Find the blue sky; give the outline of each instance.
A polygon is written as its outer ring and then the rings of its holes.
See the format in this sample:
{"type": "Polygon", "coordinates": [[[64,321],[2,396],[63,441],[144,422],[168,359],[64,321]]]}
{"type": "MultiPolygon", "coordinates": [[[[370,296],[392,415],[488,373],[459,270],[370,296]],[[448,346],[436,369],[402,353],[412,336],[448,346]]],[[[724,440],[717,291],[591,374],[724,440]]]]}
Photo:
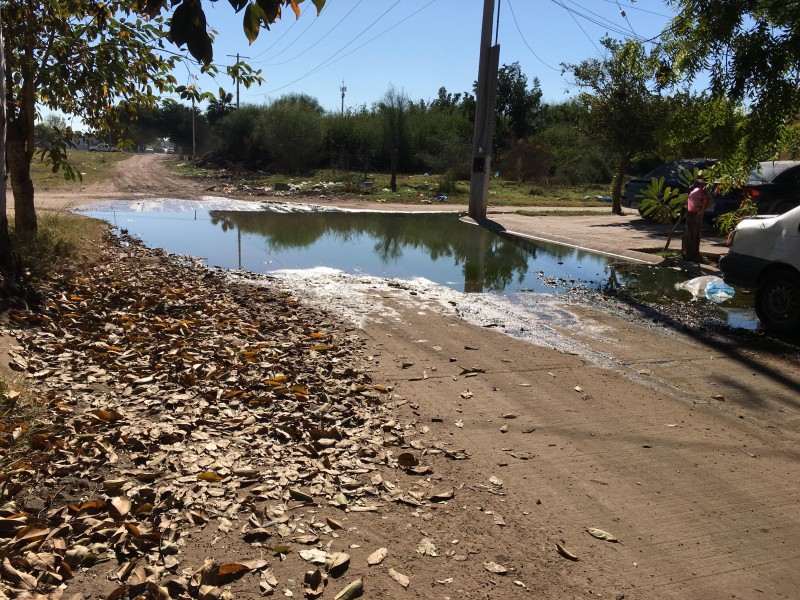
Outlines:
{"type": "MultiPolygon", "coordinates": [[[[241,14],[234,14],[227,1],[205,2],[209,24],[219,32],[215,47],[215,61],[222,64],[238,52],[263,72],[264,84],[247,90],[240,88],[241,103],[263,104],[288,93],[305,93],[317,98],[328,111],[341,109],[341,85],[346,85],[345,108],[376,103],[391,84],[414,100],[435,98],[440,85],[453,92],[471,90],[477,71],[483,0],[329,0],[319,17],[309,0],[301,5],[304,10],[299,20],[289,11],[269,31],[263,30],[253,45],[248,45],[241,28],[241,14]]],[[[664,0],[505,0],[496,0],[500,5],[499,39],[502,65],[518,61],[528,78],[539,77],[545,102],[557,102],[569,97],[569,78],[561,74],[560,64],[601,56],[599,39],[607,33],[618,40],[624,37],[656,38],[672,15],[664,0]]],[[[201,76],[195,83],[215,93],[220,86],[233,93],[236,89],[228,77],[221,76],[215,81],[201,76]]],[[[182,83],[192,82],[190,71],[184,68],[176,73],[182,83]]]]}
{"type": "MultiPolygon", "coordinates": [[[[262,71],[263,85],[249,88],[240,87],[241,104],[265,104],[289,93],[303,93],[316,97],[325,109],[337,112],[341,107],[341,85],[346,86],[345,109],[377,103],[391,85],[415,100],[434,100],[441,85],[451,92],[471,91],[477,76],[483,0],[329,0],[319,17],[310,0],[303,2],[300,20],[290,11],[268,31],[262,30],[257,40],[250,46],[242,30],[242,13],[235,14],[227,0],[203,1],[210,26],[218,32],[214,47],[215,62],[224,66],[238,53],[262,71]]],[[[617,39],[635,36],[645,40],[656,39],[673,14],[664,0],[494,0],[500,7],[499,29],[500,65],[519,62],[527,79],[539,78],[544,102],[560,102],[576,92],[561,70],[561,63],[577,63],[584,59],[602,57],[599,41],[606,33],[617,39]]],[[[220,86],[235,95],[235,86],[225,74],[218,77],[199,76],[199,68],[184,65],[174,71],[181,84],[194,84],[215,94],[220,86]]],[[[79,130],[83,123],[76,117],[67,117],[68,123],[79,130]]]]}

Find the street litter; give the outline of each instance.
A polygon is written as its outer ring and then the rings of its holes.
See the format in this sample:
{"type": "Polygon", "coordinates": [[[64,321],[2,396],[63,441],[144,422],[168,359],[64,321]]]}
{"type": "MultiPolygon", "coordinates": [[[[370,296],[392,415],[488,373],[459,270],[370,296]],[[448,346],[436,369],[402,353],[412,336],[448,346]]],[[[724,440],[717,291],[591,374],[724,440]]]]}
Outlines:
{"type": "Polygon", "coordinates": [[[678,283],[674,286],[676,290],[685,290],[692,294],[692,301],[705,298],[719,304],[733,298],[735,294],[735,289],[728,285],[718,276],[702,276],[678,283]]]}

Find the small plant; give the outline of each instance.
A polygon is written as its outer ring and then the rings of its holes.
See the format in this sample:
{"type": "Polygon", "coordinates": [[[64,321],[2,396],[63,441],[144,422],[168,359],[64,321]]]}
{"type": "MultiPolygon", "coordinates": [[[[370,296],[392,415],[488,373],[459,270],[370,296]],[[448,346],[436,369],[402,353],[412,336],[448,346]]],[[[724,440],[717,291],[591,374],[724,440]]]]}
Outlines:
{"type": "Polygon", "coordinates": [[[455,169],[448,169],[440,176],[436,191],[441,194],[454,194],[458,191],[457,187],[458,179],[458,175],[455,169]]]}
{"type": "Polygon", "coordinates": [[[752,198],[749,195],[744,197],[740,205],[735,211],[723,214],[714,219],[714,224],[721,235],[726,235],[733,231],[740,221],[746,218],[756,217],[758,213],[757,208],[752,198]]]}
{"type": "Polygon", "coordinates": [[[528,194],[532,196],[543,196],[547,195],[545,190],[542,186],[538,185],[534,185],[530,187],[528,194]]]}
{"type": "Polygon", "coordinates": [[[652,179],[649,187],[643,189],[642,213],[644,217],[650,218],[660,223],[668,224],[674,221],[673,227],[670,229],[663,252],[667,252],[675,231],[684,216],[688,194],[679,192],[678,188],[664,187],[664,177],[652,179]]]}
{"type": "Polygon", "coordinates": [[[680,252],[672,250],[667,249],[663,249],[659,251],[658,250],[657,255],[663,258],[671,259],[672,258],[676,258],[680,257],[680,252]]]}
{"type": "MultiPolygon", "coordinates": [[[[684,216],[688,201],[688,192],[681,192],[680,188],[664,187],[665,178],[661,177],[652,179],[649,187],[643,189],[641,211],[643,216],[664,224],[674,223],[668,235],[664,250],[667,252],[675,231],[684,216]]],[[[687,191],[702,172],[698,167],[693,169],[681,169],[678,178],[687,191]]]]}

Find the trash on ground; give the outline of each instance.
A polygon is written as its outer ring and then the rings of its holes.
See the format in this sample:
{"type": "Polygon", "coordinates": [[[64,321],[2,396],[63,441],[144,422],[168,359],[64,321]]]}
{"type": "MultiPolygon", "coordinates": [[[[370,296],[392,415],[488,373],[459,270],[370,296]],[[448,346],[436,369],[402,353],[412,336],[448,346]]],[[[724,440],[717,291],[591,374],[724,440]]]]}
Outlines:
{"type": "Polygon", "coordinates": [[[733,298],[735,294],[735,289],[728,285],[718,276],[701,276],[682,282],[675,284],[675,290],[685,290],[692,294],[694,301],[705,298],[719,304],[733,298]]]}

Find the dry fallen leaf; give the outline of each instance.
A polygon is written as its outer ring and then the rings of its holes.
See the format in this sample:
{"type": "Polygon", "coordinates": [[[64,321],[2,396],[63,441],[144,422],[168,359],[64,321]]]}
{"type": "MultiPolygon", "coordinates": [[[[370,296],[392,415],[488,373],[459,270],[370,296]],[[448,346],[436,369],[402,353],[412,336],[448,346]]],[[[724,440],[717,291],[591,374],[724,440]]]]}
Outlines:
{"type": "Polygon", "coordinates": [[[407,468],[414,467],[418,465],[419,461],[415,454],[411,452],[404,452],[398,455],[398,463],[400,467],[407,468]]]}
{"type": "Polygon", "coordinates": [[[405,575],[399,572],[392,568],[388,569],[388,573],[392,579],[393,579],[404,588],[408,588],[410,583],[410,579],[405,575]]]}
{"type": "Polygon", "coordinates": [[[363,579],[357,579],[351,583],[334,596],[334,600],[351,600],[363,596],[363,579]]]}
{"type": "Polygon", "coordinates": [[[327,584],[327,576],[318,569],[305,573],[303,584],[305,596],[313,598],[320,596],[324,591],[325,587],[327,584]]]}
{"type": "Polygon", "coordinates": [[[579,561],[578,557],[568,550],[566,549],[558,543],[556,543],[556,548],[558,553],[563,557],[569,560],[574,561],[579,561]]]}
{"type": "Polygon", "coordinates": [[[429,500],[433,502],[443,502],[448,501],[454,498],[455,492],[454,488],[447,490],[440,490],[432,492],[428,497],[429,500]]]}
{"type": "Polygon", "coordinates": [[[616,543],[620,541],[615,537],[615,536],[603,530],[596,528],[588,528],[587,531],[590,535],[598,539],[616,543]]]}
{"type": "Polygon", "coordinates": [[[323,550],[315,548],[314,549],[300,550],[298,553],[303,559],[314,564],[320,565],[324,565],[327,559],[327,553],[323,550]]]}
{"type": "Polygon", "coordinates": [[[350,557],[347,553],[341,552],[337,552],[330,554],[326,557],[325,566],[326,570],[334,577],[339,577],[348,569],[350,562],[350,557]]]}
{"type": "Polygon", "coordinates": [[[483,565],[485,570],[489,571],[489,572],[501,575],[505,575],[508,573],[508,569],[506,567],[492,561],[486,561],[483,565]]]}
{"type": "Polygon", "coordinates": [[[375,566],[382,563],[384,559],[388,556],[388,548],[380,548],[375,551],[367,557],[367,562],[369,566],[375,566]]]}
{"type": "Polygon", "coordinates": [[[343,525],[337,521],[331,518],[327,517],[326,518],[326,522],[328,526],[332,529],[336,530],[340,530],[344,529],[343,525]]]}
{"type": "Polygon", "coordinates": [[[432,540],[428,538],[423,538],[419,543],[416,552],[424,556],[434,557],[438,556],[438,552],[437,548],[432,540]]]}

